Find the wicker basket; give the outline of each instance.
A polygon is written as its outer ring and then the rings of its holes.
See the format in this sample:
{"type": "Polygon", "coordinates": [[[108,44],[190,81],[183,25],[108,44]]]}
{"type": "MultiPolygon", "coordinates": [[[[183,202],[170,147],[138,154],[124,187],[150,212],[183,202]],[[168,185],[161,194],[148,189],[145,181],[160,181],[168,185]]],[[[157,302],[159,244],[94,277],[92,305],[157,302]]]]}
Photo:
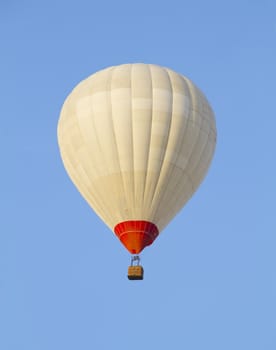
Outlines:
{"type": "Polygon", "coordinates": [[[128,279],[131,280],[143,280],[143,273],[144,275],[143,267],[139,265],[135,266],[129,266],[128,271],[128,279]]]}

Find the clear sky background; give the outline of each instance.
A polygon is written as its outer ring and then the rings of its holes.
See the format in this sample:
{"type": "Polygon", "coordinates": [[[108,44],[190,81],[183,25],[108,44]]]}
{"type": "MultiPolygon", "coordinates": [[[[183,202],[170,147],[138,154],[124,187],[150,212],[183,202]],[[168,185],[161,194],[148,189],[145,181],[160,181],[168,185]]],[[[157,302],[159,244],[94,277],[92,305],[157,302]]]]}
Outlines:
{"type": "Polygon", "coordinates": [[[274,0],[195,1],[109,1],[13,1],[0,2],[0,84],[1,108],[0,147],[1,153],[0,228],[0,350],[89,350],[187,349],[192,350],[276,350],[276,333],[275,181],[276,175],[275,155],[276,103],[275,86],[276,76],[276,4],[274,0]],[[126,278],[129,254],[117,239],[92,211],[76,190],[65,172],[58,152],[56,131],[60,110],[65,98],[79,81],[104,67],[131,62],[153,63],[166,66],[192,79],[204,91],[216,114],[218,137],[216,154],[207,177],[194,197],[154,243],[142,253],[142,261],[145,271],[145,281],[130,281],[126,278]]]}

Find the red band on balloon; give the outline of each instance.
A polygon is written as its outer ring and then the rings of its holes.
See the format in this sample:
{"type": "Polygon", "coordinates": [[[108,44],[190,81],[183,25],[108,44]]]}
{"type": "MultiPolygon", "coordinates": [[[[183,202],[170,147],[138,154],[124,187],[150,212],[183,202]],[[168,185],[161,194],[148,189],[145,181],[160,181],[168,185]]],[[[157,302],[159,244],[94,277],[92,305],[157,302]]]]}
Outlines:
{"type": "Polygon", "coordinates": [[[133,220],[129,221],[125,221],[118,224],[114,228],[115,233],[122,243],[131,254],[138,254],[147,246],[153,243],[159,233],[158,229],[156,225],[152,223],[147,221],[138,220],[136,221],[133,220]]]}

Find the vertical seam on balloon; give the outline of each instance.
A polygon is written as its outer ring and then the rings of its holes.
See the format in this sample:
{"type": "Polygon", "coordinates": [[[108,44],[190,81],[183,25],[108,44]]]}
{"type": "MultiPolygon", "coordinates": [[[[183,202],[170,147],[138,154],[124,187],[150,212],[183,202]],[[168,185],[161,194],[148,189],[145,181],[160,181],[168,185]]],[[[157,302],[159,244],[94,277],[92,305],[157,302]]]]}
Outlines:
{"type": "MultiPolygon", "coordinates": [[[[103,209],[100,198],[101,196],[97,194],[96,195],[97,198],[94,201],[93,199],[90,192],[89,191],[89,195],[92,200],[92,202],[96,203],[99,209],[102,211],[103,209]]],[[[85,143],[87,148],[87,144],[85,140],[85,137],[84,137],[81,129],[80,126],[79,126],[79,130],[82,138],[84,142],[84,145],[85,143]]],[[[93,108],[91,105],[91,110],[93,115],[94,114],[93,112],[93,108]]],[[[78,125],[81,125],[80,124],[79,119],[78,121],[78,125]]],[[[91,118],[92,120],[94,119],[92,118],[91,118]]],[[[96,171],[97,173],[97,170],[96,171]]]]}
{"type": "MultiPolygon", "coordinates": [[[[131,166],[130,169],[128,167],[128,172],[126,175],[131,183],[130,182],[130,186],[126,183],[123,180],[124,186],[125,205],[124,212],[125,215],[125,208],[126,210],[128,219],[131,216],[133,216],[133,210],[130,208],[133,208],[134,204],[134,182],[133,178],[134,174],[134,170],[131,174],[131,166]],[[129,187],[131,187],[133,191],[128,191],[129,187]],[[131,196],[129,192],[133,193],[132,194],[131,196]]],[[[129,85],[130,93],[129,104],[130,116],[129,114],[130,127],[131,149],[131,154],[130,161],[132,165],[132,169],[134,169],[133,150],[134,146],[133,145],[133,130],[132,109],[132,93],[131,78],[132,64],[129,64],[127,73],[128,73],[129,85]]]]}
{"type": "MultiPolygon", "coordinates": [[[[94,106],[93,102],[92,100],[91,102],[91,106],[92,118],[91,118],[93,126],[94,126],[95,134],[99,149],[101,153],[101,155],[104,160],[104,164],[106,169],[107,169],[107,173],[109,173],[109,170],[108,163],[104,154],[100,141],[100,137],[99,137],[97,128],[95,126],[95,120],[94,115],[95,117],[94,106]]],[[[105,209],[106,206],[104,204],[102,208],[102,212],[104,215],[104,217],[108,218],[108,221],[111,228],[113,223],[112,217],[110,211],[105,209]]],[[[106,219],[102,221],[107,221],[106,219]]],[[[93,96],[92,99],[93,100],[93,96]]]]}
{"type": "MultiPolygon", "coordinates": [[[[191,105],[189,117],[187,122],[185,130],[185,134],[186,134],[189,124],[190,121],[194,119],[193,116],[195,112],[194,105],[194,96],[192,92],[192,88],[193,90],[194,88],[189,79],[182,77],[185,82],[185,83],[187,86],[187,90],[189,94],[189,98],[191,102],[191,105]]],[[[192,193],[194,193],[195,189],[193,182],[188,172],[186,171],[184,171],[191,184],[192,188],[192,193]]],[[[196,142],[194,142],[193,146],[191,149],[191,151],[186,163],[186,167],[188,164],[194,149],[196,142]]],[[[185,136],[183,139],[183,144],[185,141],[185,136]]]]}
{"type": "MultiPolygon", "coordinates": [[[[158,178],[155,184],[154,193],[152,198],[152,202],[154,202],[156,191],[158,187],[161,177],[161,175],[164,171],[164,161],[166,157],[167,151],[167,147],[169,142],[171,131],[172,122],[173,112],[173,91],[172,82],[169,74],[166,68],[163,68],[163,71],[167,74],[168,80],[170,84],[171,90],[171,109],[169,123],[169,128],[168,132],[167,137],[165,148],[163,155],[162,163],[159,170],[158,178]]],[[[155,221],[155,216],[160,205],[160,200],[159,202],[155,208],[152,212],[152,216],[154,219],[155,221]]]]}
{"type": "MultiPolygon", "coordinates": [[[[115,144],[116,154],[116,161],[119,167],[119,173],[122,187],[125,192],[125,190],[124,181],[123,181],[121,164],[119,154],[119,149],[116,135],[113,115],[112,100],[112,82],[114,75],[114,74],[116,67],[113,67],[113,68],[110,73],[109,90],[109,101],[110,115],[112,130],[114,140],[115,144]]],[[[119,216],[122,217],[123,217],[123,213],[119,210],[121,209],[123,212],[123,207],[124,209],[126,203],[121,203],[120,201],[120,204],[118,202],[119,216]],[[122,206],[122,208],[120,208],[120,206],[121,204],[122,206]]],[[[124,198],[124,202],[126,199],[124,195],[124,197],[120,196],[120,198],[124,198]]],[[[116,194],[118,193],[116,192],[115,192],[116,194]]]]}
{"type": "MultiPolygon", "coordinates": [[[[192,108],[189,108],[189,112],[186,123],[185,124],[185,128],[183,134],[183,139],[180,145],[180,149],[184,148],[183,147],[183,143],[185,142],[185,136],[187,132],[189,120],[190,120],[192,108]]],[[[187,79],[184,77],[180,75],[181,78],[183,82],[186,86],[186,92],[189,97],[191,97],[189,86],[187,83],[187,79]]],[[[179,185],[179,183],[182,178],[181,175],[173,188],[172,192],[174,192],[174,188],[175,190],[179,185]]],[[[185,171],[185,176],[186,174],[187,178],[191,184],[191,185],[193,189],[193,184],[191,180],[185,171]]],[[[180,152],[179,152],[176,159],[176,164],[179,157],[180,153],[180,152]]],[[[161,230],[163,225],[159,225],[161,230]]],[[[156,224],[160,224],[158,223],[156,222],[156,224]]],[[[188,99],[191,100],[191,98],[188,99]]],[[[174,200],[174,198],[171,199],[174,200]]],[[[167,203],[168,205],[170,204],[168,203],[167,203]]],[[[165,225],[166,226],[168,222],[165,225]]],[[[189,197],[191,197],[190,195],[189,197]]]]}
{"type": "MultiPolygon", "coordinates": [[[[133,205],[133,203],[129,203],[128,187],[126,182],[124,181],[126,180],[123,175],[123,172],[120,165],[121,181],[122,179],[122,181],[124,193],[124,206],[122,209],[123,211],[122,216],[122,220],[124,216],[125,218],[125,209],[127,209],[127,215],[129,218],[129,211],[130,209],[133,205]]],[[[131,116],[129,116],[131,125],[132,125],[132,120],[131,116]]],[[[119,147],[118,149],[118,158],[119,156],[119,147]]],[[[130,77],[130,74],[127,75],[130,77]]],[[[128,72],[129,74],[129,71],[128,72]]],[[[132,139],[132,136],[131,137],[132,139]]],[[[132,160],[132,157],[131,158],[132,160]]]]}
{"type": "Polygon", "coordinates": [[[136,186],[135,185],[135,178],[134,159],[134,139],[133,120],[133,86],[132,82],[133,68],[133,64],[131,64],[130,69],[130,103],[131,103],[130,107],[130,111],[131,115],[130,114],[131,128],[131,140],[132,146],[131,144],[132,152],[132,158],[131,156],[132,162],[132,175],[133,173],[132,180],[132,185],[133,203],[131,204],[135,205],[135,200],[136,196],[135,191],[136,186]]]}
{"type": "MultiPolygon", "coordinates": [[[[160,206],[165,195],[166,193],[167,195],[167,189],[165,189],[160,197],[159,202],[157,206],[155,211],[154,216],[158,213],[159,209],[160,206]]],[[[173,86],[172,82],[171,77],[168,70],[166,70],[168,74],[170,81],[172,89],[172,96],[174,96],[173,90],[173,86]]],[[[172,166],[171,168],[166,175],[169,179],[174,169],[172,166]]],[[[172,110],[171,120],[172,122],[173,114],[173,110],[174,99],[172,99],[172,110]]],[[[179,155],[179,149],[181,149],[182,143],[181,141],[179,148],[178,146],[178,157],[179,155]]],[[[177,182],[177,185],[173,187],[175,188],[178,187],[179,182],[177,182]]],[[[187,122],[184,133],[186,132],[186,130],[188,122],[187,122]]],[[[165,156],[164,154],[164,158],[165,160],[165,156]]],[[[192,182],[191,185],[193,186],[192,182]]],[[[191,183],[190,179],[189,180],[191,183]]],[[[168,140],[169,142],[169,139],[168,140]]]]}
{"type": "Polygon", "coordinates": [[[148,147],[148,151],[147,156],[145,178],[144,184],[143,201],[143,216],[147,215],[149,213],[144,213],[145,203],[145,193],[147,186],[148,175],[149,169],[148,170],[149,164],[150,153],[151,147],[152,138],[153,122],[153,82],[151,65],[147,65],[149,71],[151,87],[151,111],[150,116],[151,114],[150,131],[150,137],[148,147]]]}
{"type": "MultiPolygon", "coordinates": [[[[97,128],[95,126],[95,119],[93,118],[91,118],[94,128],[97,142],[103,159],[104,159],[105,168],[106,168],[109,173],[108,163],[104,154],[101,144],[99,140],[100,138],[98,134],[97,128]]],[[[106,205],[103,205],[103,207],[102,204],[100,205],[102,214],[98,214],[97,212],[97,215],[101,217],[105,217],[105,220],[103,221],[107,221],[109,224],[111,228],[113,223],[112,216],[110,215],[110,211],[106,209],[106,205]]],[[[93,106],[93,102],[91,102],[91,109],[92,115],[95,115],[93,106]]]]}
{"type": "MultiPolygon", "coordinates": [[[[91,105],[92,118],[91,118],[94,129],[95,130],[95,134],[99,149],[101,153],[102,157],[104,160],[105,168],[108,169],[108,164],[106,161],[103,150],[102,149],[101,143],[99,142],[99,138],[98,134],[97,129],[95,126],[95,120],[94,115],[95,115],[93,106],[93,102],[92,100],[90,107],[91,105]]],[[[105,205],[103,205],[102,210],[103,216],[110,219],[108,219],[108,220],[111,226],[112,221],[110,216],[109,218],[109,210],[107,214],[107,210],[105,209],[105,205]]],[[[93,100],[93,96],[92,99],[93,100]]]]}
{"type": "MultiPolygon", "coordinates": [[[[190,161],[199,138],[201,127],[202,129],[203,119],[202,117],[201,119],[199,129],[199,131],[197,137],[193,143],[190,154],[188,158],[187,165],[188,165],[190,161]]],[[[196,89],[191,83],[188,79],[187,81],[187,82],[190,87],[191,92],[192,90],[191,97],[193,106],[195,106],[194,100],[195,102],[194,92],[196,89]]],[[[190,175],[187,171],[186,173],[190,180],[192,184],[193,192],[195,192],[196,188],[190,175]]],[[[193,114],[197,112],[196,111],[194,107],[193,110],[192,108],[193,114]]]]}
{"type": "MultiPolygon", "coordinates": [[[[190,119],[191,119],[191,113],[193,109],[193,107],[192,105],[190,109],[189,107],[189,113],[186,124],[185,125],[185,129],[183,133],[183,141],[181,143],[180,148],[181,150],[185,141],[185,136],[187,132],[190,119]]],[[[186,77],[181,76],[181,77],[183,81],[186,86],[186,89],[189,96],[189,101],[193,100],[192,99],[189,83],[188,85],[188,79],[184,78],[186,77]]],[[[178,160],[180,153],[179,151],[177,158],[177,160],[178,160]]],[[[193,185],[193,183],[191,181],[192,187],[193,185]]],[[[190,179],[188,180],[192,181],[190,179]]],[[[176,162],[177,164],[177,161],[176,162]]],[[[178,186],[178,183],[177,184],[178,186]]]]}

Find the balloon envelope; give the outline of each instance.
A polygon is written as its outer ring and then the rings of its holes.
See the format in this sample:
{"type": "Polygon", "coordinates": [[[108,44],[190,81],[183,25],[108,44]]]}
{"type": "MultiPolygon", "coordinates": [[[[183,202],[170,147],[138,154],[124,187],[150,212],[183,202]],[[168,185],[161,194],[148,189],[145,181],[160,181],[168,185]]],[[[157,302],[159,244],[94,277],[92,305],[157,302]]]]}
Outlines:
{"type": "Polygon", "coordinates": [[[112,230],[131,253],[137,254],[146,246],[152,243],[159,233],[185,204],[196,190],[206,174],[214,152],[216,140],[216,130],[213,112],[206,99],[197,87],[187,78],[169,69],[149,64],[126,64],[107,68],[92,75],[78,85],[67,98],[62,109],[58,126],[58,139],[62,160],[70,177],[82,195],[97,214],[112,230]]]}

